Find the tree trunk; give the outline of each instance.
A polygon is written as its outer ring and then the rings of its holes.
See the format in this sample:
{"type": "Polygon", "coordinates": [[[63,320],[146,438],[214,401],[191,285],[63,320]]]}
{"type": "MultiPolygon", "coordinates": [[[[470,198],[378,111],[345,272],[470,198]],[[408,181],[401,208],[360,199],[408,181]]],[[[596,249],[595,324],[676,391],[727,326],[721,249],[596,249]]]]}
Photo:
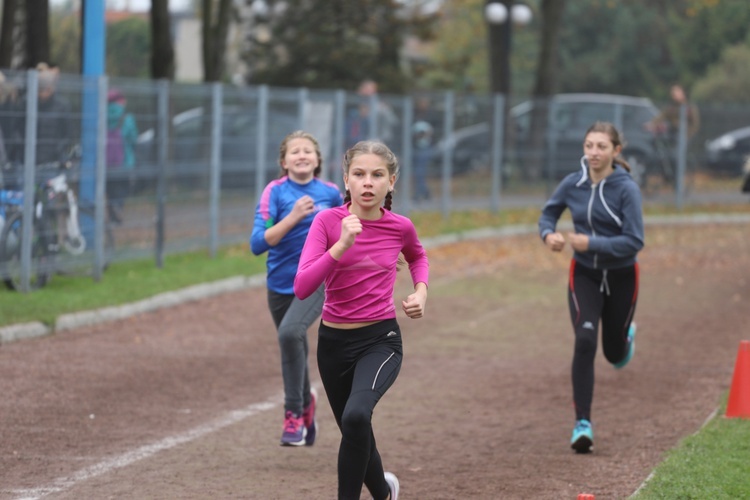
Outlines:
{"type": "Polygon", "coordinates": [[[204,78],[204,82],[216,82],[222,80],[225,66],[225,58],[227,39],[231,9],[231,0],[218,0],[218,13],[216,21],[214,23],[214,11],[211,0],[203,0],[203,14],[202,12],[203,22],[202,32],[203,38],[203,56],[204,78]]]}
{"type": "Polygon", "coordinates": [[[534,102],[530,131],[530,160],[524,171],[528,180],[539,180],[542,176],[546,158],[547,145],[545,140],[547,133],[549,102],[555,88],[557,70],[556,65],[557,55],[556,51],[561,22],[565,9],[566,0],[543,0],[541,9],[542,17],[541,34],[542,32],[541,47],[537,69],[537,75],[532,97],[534,102]]]}
{"type": "Polygon", "coordinates": [[[164,79],[173,80],[175,75],[174,49],[172,44],[171,29],[168,0],[151,0],[151,27],[152,43],[151,66],[151,75],[153,79],[164,79]]]}
{"type": "Polygon", "coordinates": [[[15,30],[15,21],[17,0],[4,0],[2,11],[2,23],[0,26],[0,67],[5,68],[11,68],[13,56],[13,37],[15,30]]]}
{"type": "Polygon", "coordinates": [[[49,62],[50,49],[49,36],[49,0],[27,0],[26,7],[26,67],[31,68],[35,67],[40,62],[49,62]]]}

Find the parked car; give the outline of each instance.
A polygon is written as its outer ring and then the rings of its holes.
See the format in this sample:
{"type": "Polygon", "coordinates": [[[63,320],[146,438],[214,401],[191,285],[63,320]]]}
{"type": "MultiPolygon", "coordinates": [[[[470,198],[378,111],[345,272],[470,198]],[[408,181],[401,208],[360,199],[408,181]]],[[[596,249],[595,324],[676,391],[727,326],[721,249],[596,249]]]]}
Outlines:
{"type": "MultiPolygon", "coordinates": [[[[585,131],[596,121],[608,121],[614,123],[624,136],[625,145],[623,155],[633,168],[633,175],[640,181],[648,171],[662,172],[664,161],[668,161],[658,139],[643,125],[659,114],[658,108],[647,98],[605,94],[574,94],[559,94],[552,97],[547,113],[547,134],[545,139],[544,164],[543,173],[558,179],[577,168],[583,155],[582,147],[585,131]]],[[[449,139],[438,144],[435,161],[440,162],[443,148],[448,147],[452,148],[454,171],[458,173],[474,170],[489,165],[491,145],[489,124],[484,122],[456,130],[449,139]]],[[[525,101],[511,108],[508,126],[513,128],[507,136],[513,143],[506,146],[505,164],[515,164],[522,169],[540,154],[532,149],[531,124],[534,105],[533,101],[525,101]]]]}
{"type": "MultiPolygon", "coordinates": [[[[207,178],[210,174],[211,114],[202,107],[196,107],[175,115],[172,120],[172,130],[169,145],[169,174],[174,178],[191,185],[208,186],[207,178]]],[[[234,187],[254,186],[256,166],[258,114],[256,110],[227,105],[222,110],[221,148],[220,153],[222,185],[234,187]]],[[[278,175],[278,148],[281,141],[288,133],[300,128],[298,115],[270,109],[267,121],[265,179],[270,180],[278,175]]],[[[141,183],[151,181],[158,173],[156,136],[154,128],[150,128],[139,135],[136,147],[138,177],[141,183]]]]}
{"type": "Polygon", "coordinates": [[[705,154],[706,164],[712,172],[716,172],[733,175],[742,175],[743,171],[743,166],[750,157],[750,126],[728,131],[727,132],[713,139],[705,141],[705,154]]]}

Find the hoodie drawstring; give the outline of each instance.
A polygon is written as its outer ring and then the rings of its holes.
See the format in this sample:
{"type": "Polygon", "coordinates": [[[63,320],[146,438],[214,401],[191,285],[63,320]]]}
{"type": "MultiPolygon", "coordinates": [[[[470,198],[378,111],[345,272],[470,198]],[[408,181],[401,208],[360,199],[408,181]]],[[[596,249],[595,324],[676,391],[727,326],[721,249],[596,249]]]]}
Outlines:
{"type": "Polygon", "coordinates": [[[604,268],[603,272],[603,276],[602,281],[600,285],[600,292],[606,292],[606,296],[610,296],[610,288],[607,279],[607,274],[608,270],[604,268]]]}

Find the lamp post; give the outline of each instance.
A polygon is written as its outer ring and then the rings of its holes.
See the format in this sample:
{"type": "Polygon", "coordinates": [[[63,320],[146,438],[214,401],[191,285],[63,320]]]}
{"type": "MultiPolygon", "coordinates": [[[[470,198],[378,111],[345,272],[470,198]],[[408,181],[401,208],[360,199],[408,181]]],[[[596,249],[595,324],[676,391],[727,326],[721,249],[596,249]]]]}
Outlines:
{"type": "Polygon", "coordinates": [[[512,24],[516,23],[520,25],[528,24],[532,17],[532,11],[527,5],[517,4],[512,0],[486,0],[485,7],[485,18],[488,23],[488,48],[490,63],[490,89],[493,94],[503,94],[507,97],[511,89],[511,82],[510,57],[512,38],[512,24]]]}

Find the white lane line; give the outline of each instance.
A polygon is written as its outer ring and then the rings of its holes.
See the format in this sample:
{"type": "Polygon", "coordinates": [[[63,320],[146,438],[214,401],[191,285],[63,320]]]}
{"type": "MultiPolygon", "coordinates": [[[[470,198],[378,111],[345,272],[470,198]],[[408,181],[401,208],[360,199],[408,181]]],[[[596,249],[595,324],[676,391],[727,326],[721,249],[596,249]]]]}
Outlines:
{"type": "Polygon", "coordinates": [[[184,433],[169,437],[111,458],[97,464],[85,468],[75,473],[71,476],[57,479],[47,486],[37,488],[11,491],[15,495],[15,500],[36,500],[50,494],[62,492],[73,487],[77,484],[107,473],[113,470],[130,465],[140,460],[148,458],[158,453],[195,440],[234,424],[259,413],[273,409],[281,405],[283,400],[283,396],[276,396],[264,402],[252,404],[242,409],[232,411],[225,415],[213,421],[195,428],[184,433]]]}

